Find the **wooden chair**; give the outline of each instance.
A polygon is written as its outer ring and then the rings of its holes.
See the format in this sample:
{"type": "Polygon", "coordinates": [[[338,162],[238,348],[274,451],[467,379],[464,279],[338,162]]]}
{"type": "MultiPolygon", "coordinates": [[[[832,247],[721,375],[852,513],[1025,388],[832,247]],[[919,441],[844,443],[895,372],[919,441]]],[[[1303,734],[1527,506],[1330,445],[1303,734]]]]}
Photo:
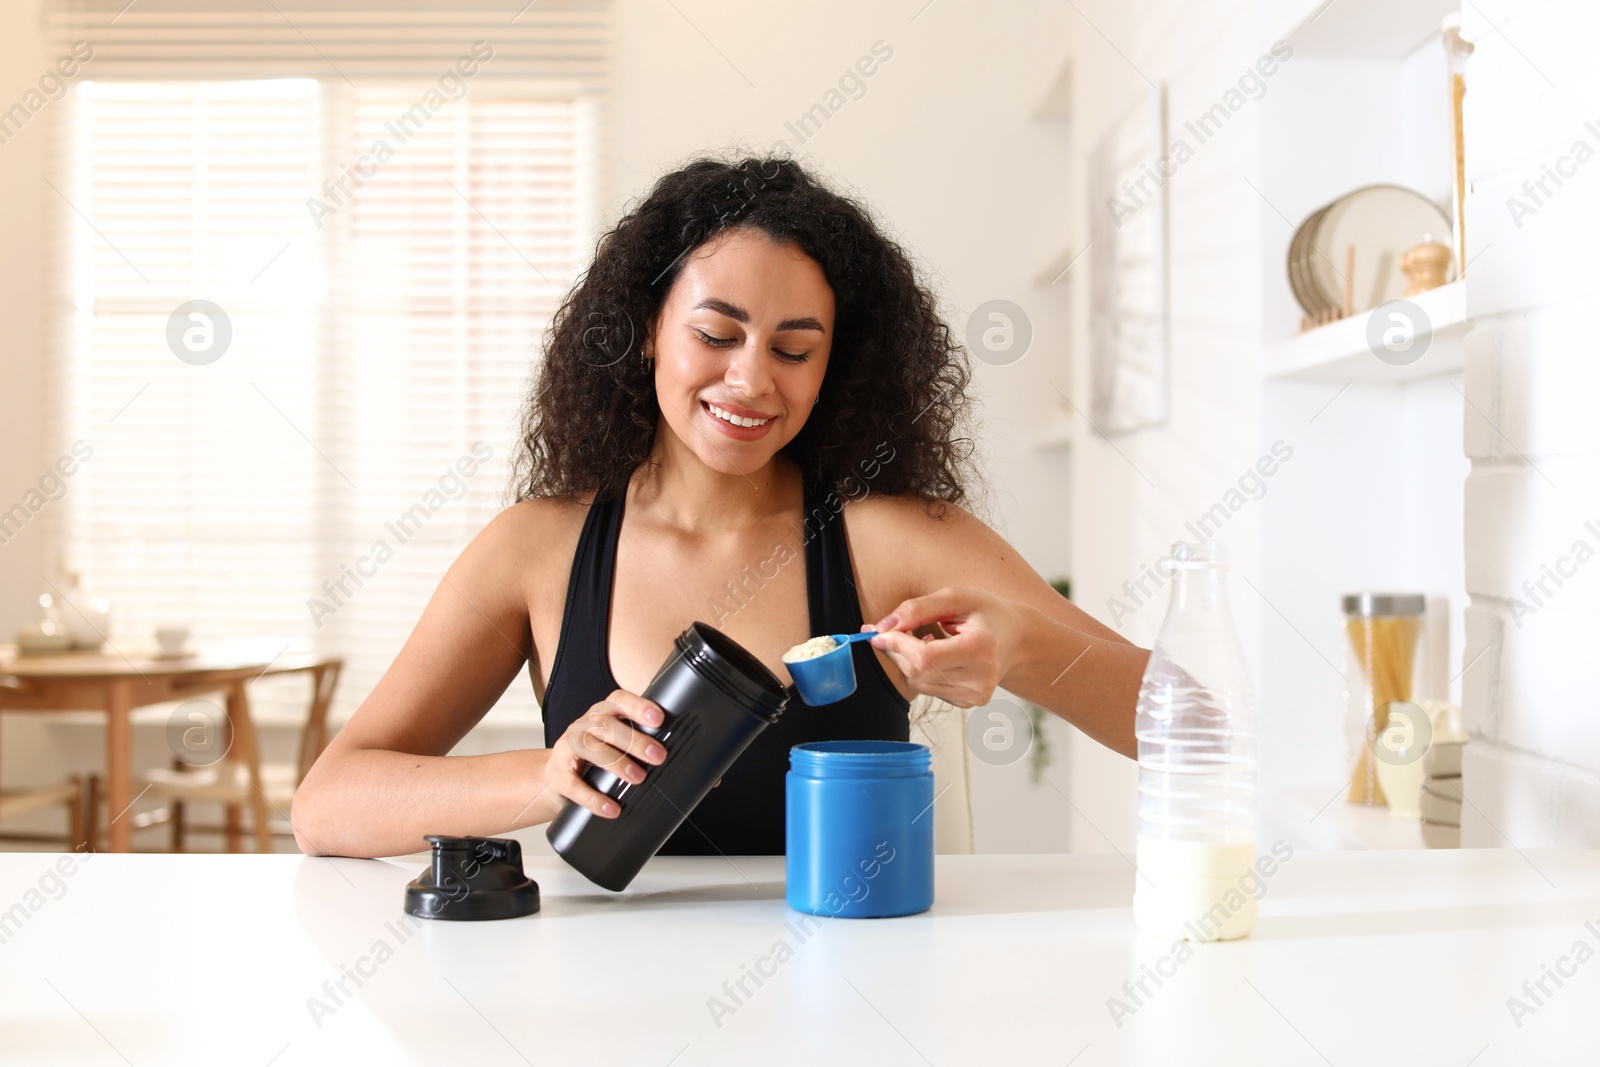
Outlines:
{"type": "MultiPolygon", "coordinates": [[[[19,817],[60,805],[67,807],[69,828],[66,835],[44,833],[0,830],[0,840],[60,844],[74,849],[93,841],[93,813],[87,779],[74,775],[65,782],[26,789],[0,790],[0,824],[19,817]]],[[[7,684],[3,679],[0,685],[7,684]]]]}
{"type": "Polygon", "coordinates": [[[229,853],[243,851],[244,823],[243,812],[248,806],[253,814],[251,827],[258,852],[272,852],[272,836],[293,836],[287,816],[297,787],[328,743],[327,715],[343,665],[340,659],[328,659],[306,669],[312,674],[312,692],[308,717],[300,735],[296,763],[262,763],[254,725],[246,712],[233,723],[235,734],[227,756],[211,766],[195,768],[176,761],[171,769],[154,769],[144,773],[134,787],[144,796],[167,801],[166,808],[138,816],[137,826],[171,825],[171,851],[184,852],[189,832],[223,833],[229,853]],[[223,805],[225,820],[221,825],[190,824],[185,819],[185,804],[193,802],[211,802],[223,805]]]}
{"type": "Polygon", "coordinates": [[[85,779],[73,776],[63,783],[24,790],[0,790],[0,823],[58,805],[64,805],[68,811],[69,828],[66,835],[0,830],[0,840],[62,844],[74,849],[89,842],[94,835],[89,828],[92,819],[85,779]]]}

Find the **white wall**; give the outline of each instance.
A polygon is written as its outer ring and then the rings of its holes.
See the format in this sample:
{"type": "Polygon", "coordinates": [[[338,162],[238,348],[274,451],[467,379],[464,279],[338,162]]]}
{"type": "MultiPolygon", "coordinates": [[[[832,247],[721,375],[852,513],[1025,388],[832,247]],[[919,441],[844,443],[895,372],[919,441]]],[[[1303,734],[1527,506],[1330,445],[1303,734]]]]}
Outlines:
{"type": "MultiPolygon", "coordinates": [[[[0,257],[0,348],[0,512],[19,502],[56,457],[46,453],[44,346],[43,197],[54,195],[42,181],[48,111],[58,104],[49,104],[0,147],[0,247],[6,254],[0,257]]],[[[48,505],[14,538],[0,546],[0,636],[7,640],[18,625],[35,617],[42,584],[45,537],[49,516],[48,505]]],[[[49,63],[42,32],[38,0],[16,0],[0,7],[0,109],[8,108],[32,88],[49,63]]]]}
{"type": "MultiPolygon", "coordinates": [[[[47,124],[59,102],[48,103],[0,148],[0,307],[0,496],[0,512],[20,502],[57,457],[47,448],[48,420],[44,301],[45,265],[44,198],[56,195],[43,183],[47,124]]],[[[21,533],[0,546],[0,641],[8,641],[18,626],[38,616],[37,599],[43,587],[47,539],[58,516],[49,504],[28,520],[21,533]]],[[[20,101],[52,62],[43,38],[40,0],[17,0],[0,6],[0,110],[20,101]]],[[[66,762],[55,739],[37,718],[9,714],[0,725],[0,784],[30,784],[43,766],[50,775],[66,762]]]]}
{"type": "Polygon", "coordinates": [[[1600,161],[1564,165],[1570,174],[1536,204],[1523,189],[1585,141],[1590,158],[1600,152],[1600,76],[1591,57],[1600,11],[1581,0],[1550,0],[1535,4],[1465,5],[1465,32],[1478,48],[1468,68],[1467,138],[1470,181],[1468,306],[1475,323],[1467,341],[1465,446],[1473,464],[1466,491],[1466,570],[1472,605],[1468,612],[1464,712],[1471,739],[1465,758],[1464,846],[1600,846],[1600,700],[1590,672],[1600,640],[1600,545],[1600,422],[1593,411],[1600,381],[1594,326],[1600,307],[1600,267],[1594,238],[1600,233],[1600,161]],[[1508,201],[1513,196],[1537,210],[1514,220],[1508,201]],[[1545,568],[1576,570],[1557,585],[1545,568]],[[1545,579],[1544,591],[1526,587],[1545,579]]]}

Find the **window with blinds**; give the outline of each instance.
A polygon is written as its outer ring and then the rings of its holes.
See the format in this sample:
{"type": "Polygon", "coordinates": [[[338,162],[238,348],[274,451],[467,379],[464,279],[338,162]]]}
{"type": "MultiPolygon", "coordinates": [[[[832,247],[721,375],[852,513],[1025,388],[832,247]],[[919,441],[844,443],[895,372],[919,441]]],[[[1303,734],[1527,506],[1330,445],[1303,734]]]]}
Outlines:
{"type": "MultiPolygon", "coordinates": [[[[545,324],[593,246],[595,103],[592,95],[531,83],[474,83],[432,107],[429,81],[295,77],[245,80],[85,80],[70,99],[54,176],[67,224],[60,267],[63,439],[93,446],[64,501],[63,563],[114,604],[114,640],[144,641],[158,623],[187,623],[199,642],[268,637],[346,656],[337,717],[352,711],[396,654],[450,561],[503,504],[518,412],[545,324]]],[[[535,714],[527,679],[515,683],[494,716],[535,714]]],[[[269,693],[264,712],[304,713],[299,702],[274,709],[269,693]]]]}

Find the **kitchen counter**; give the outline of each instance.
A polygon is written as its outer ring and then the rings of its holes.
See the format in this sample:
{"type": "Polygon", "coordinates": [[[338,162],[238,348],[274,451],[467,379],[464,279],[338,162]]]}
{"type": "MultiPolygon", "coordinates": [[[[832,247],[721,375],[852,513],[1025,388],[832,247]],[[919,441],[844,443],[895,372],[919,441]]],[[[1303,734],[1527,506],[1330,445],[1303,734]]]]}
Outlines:
{"type": "Polygon", "coordinates": [[[553,857],[529,855],[527,867],[544,892],[542,913],[501,923],[407,922],[401,909],[403,889],[422,863],[243,855],[0,855],[0,989],[0,1063],[293,1065],[314,1063],[627,1064],[1065,1064],[1593,1064],[1600,1051],[1600,852],[1535,850],[1296,852],[1268,880],[1253,938],[1186,949],[1140,935],[1130,918],[1134,871],[1117,855],[939,856],[934,910],[901,920],[805,920],[784,906],[782,858],[657,858],[622,896],[595,889],[553,857]]]}

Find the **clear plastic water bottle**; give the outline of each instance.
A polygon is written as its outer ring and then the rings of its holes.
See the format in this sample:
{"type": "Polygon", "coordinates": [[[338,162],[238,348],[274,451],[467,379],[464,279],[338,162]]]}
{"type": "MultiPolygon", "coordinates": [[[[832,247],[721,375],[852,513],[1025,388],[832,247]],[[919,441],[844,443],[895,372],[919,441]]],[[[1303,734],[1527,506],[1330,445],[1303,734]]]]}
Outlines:
{"type": "Polygon", "coordinates": [[[1225,552],[1214,543],[1193,547],[1179,543],[1173,547],[1171,600],[1140,687],[1135,726],[1139,765],[1137,868],[1134,913],[1141,930],[1164,938],[1205,941],[1243,937],[1251,931],[1263,882],[1254,870],[1257,826],[1256,765],[1256,709],[1253,687],[1227,603],[1225,552]]]}

